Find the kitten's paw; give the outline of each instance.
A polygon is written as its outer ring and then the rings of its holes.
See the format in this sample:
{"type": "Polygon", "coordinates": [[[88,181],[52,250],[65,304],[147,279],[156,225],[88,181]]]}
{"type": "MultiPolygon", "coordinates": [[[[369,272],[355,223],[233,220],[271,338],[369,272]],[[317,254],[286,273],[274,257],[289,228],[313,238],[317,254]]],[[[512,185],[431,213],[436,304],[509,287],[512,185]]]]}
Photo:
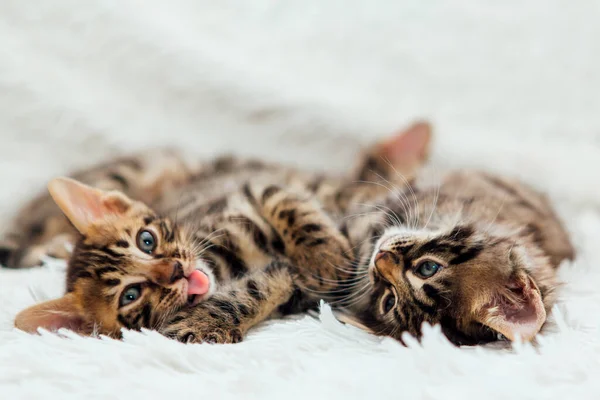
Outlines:
{"type": "Polygon", "coordinates": [[[166,325],[161,331],[162,334],[168,337],[184,343],[202,343],[225,344],[238,343],[242,341],[243,337],[241,330],[237,327],[225,321],[211,318],[212,317],[197,319],[197,315],[186,315],[185,317],[176,315],[173,319],[173,322],[166,325]]]}

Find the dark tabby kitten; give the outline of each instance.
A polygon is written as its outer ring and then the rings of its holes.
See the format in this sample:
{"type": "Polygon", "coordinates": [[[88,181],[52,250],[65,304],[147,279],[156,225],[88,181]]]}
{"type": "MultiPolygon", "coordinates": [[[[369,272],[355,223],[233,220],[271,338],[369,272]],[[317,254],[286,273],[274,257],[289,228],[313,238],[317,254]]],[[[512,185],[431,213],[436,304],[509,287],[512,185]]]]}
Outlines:
{"type": "Polygon", "coordinates": [[[496,177],[486,173],[469,171],[456,171],[448,174],[439,185],[429,186],[416,181],[410,188],[400,188],[382,202],[380,214],[363,216],[346,223],[341,228],[353,243],[363,243],[358,254],[358,274],[366,283],[361,296],[355,294],[354,304],[348,305],[349,320],[379,335],[388,335],[401,340],[402,333],[407,332],[419,337],[422,323],[440,324],[447,337],[456,344],[478,344],[496,340],[499,333],[511,340],[532,340],[546,320],[546,314],[555,301],[556,269],[563,259],[573,259],[574,251],[568,236],[545,197],[517,181],[496,177]],[[371,240],[363,242],[367,231],[371,240]]]}
{"type": "Polygon", "coordinates": [[[66,258],[65,244],[75,244],[67,272],[67,293],[64,297],[31,307],[18,315],[14,324],[21,329],[32,331],[41,326],[48,328],[68,327],[83,333],[97,332],[119,337],[121,328],[155,328],[183,340],[237,341],[249,328],[280,310],[287,313],[313,307],[320,298],[331,299],[351,276],[352,247],[336,225],[355,203],[367,202],[385,194],[385,188],[372,183],[395,174],[394,167],[408,177],[425,158],[430,136],[430,126],[421,123],[373,148],[362,161],[357,173],[347,178],[332,178],[252,161],[241,161],[225,158],[191,169],[169,152],[121,160],[76,175],[77,179],[112,191],[100,190],[66,178],[55,179],[49,186],[52,197],[69,220],[64,218],[48,196],[41,196],[22,212],[4,246],[5,264],[12,266],[39,264],[43,253],[66,258]],[[172,315],[184,306],[188,306],[180,314],[172,315]]]}

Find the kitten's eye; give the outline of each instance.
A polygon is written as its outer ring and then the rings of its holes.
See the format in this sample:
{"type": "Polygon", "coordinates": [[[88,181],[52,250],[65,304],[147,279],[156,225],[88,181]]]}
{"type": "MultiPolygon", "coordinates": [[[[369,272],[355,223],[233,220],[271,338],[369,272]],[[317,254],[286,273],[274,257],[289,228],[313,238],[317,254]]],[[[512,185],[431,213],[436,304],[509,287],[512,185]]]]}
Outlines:
{"type": "Polygon", "coordinates": [[[137,244],[140,250],[146,253],[151,254],[155,249],[157,245],[155,236],[151,231],[147,230],[143,230],[139,232],[137,239],[137,244]]]}
{"type": "Polygon", "coordinates": [[[383,305],[383,310],[384,314],[386,314],[394,307],[396,303],[396,299],[395,295],[391,292],[384,298],[383,305]]]}
{"type": "Polygon", "coordinates": [[[119,301],[119,308],[130,304],[136,301],[140,298],[141,293],[142,289],[140,284],[136,284],[128,287],[124,290],[119,301]]]}
{"type": "Polygon", "coordinates": [[[431,277],[437,273],[442,267],[440,264],[432,260],[426,260],[419,263],[415,269],[415,273],[423,278],[427,278],[431,277]]]}

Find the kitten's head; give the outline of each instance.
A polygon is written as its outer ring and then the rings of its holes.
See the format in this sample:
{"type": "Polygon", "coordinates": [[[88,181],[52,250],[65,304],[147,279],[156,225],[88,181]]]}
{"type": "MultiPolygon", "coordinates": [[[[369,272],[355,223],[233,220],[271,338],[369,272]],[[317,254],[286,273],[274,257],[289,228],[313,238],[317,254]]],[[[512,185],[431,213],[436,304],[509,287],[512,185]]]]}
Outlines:
{"type": "Polygon", "coordinates": [[[95,332],[119,337],[121,328],[137,329],[154,327],[186,303],[198,301],[209,294],[211,284],[207,274],[196,269],[197,262],[193,243],[188,235],[168,219],[157,215],[143,203],[134,201],[117,191],[107,192],[92,188],[67,178],[59,178],[52,181],[49,186],[50,194],[81,235],[69,262],[67,274],[67,293],[62,298],[45,302],[31,307],[18,314],[15,321],[15,327],[28,331],[34,331],[39,327],[54,329],[64,327],[86,334],[95,332]]]}
{"type": "Polygon", "coordinates": [[[496,340],[500,334],[511,340],[532,340],[546,320],[545,297],[554,283],[552,275],[543,271],[550,271],[547,258],[531,247],[525,237],[490,234],[489,223],[478,224],[474,222],[435,229],[412,229],[396,227],[388,228],[375,245],[368,270],[369,277],[372,287],[367,309],[361,316],[361,323],[376,334],[392,336],[400,340],[405,331],[419,338],[423,323],[440,324],[447,337],[456,344],[479,344],[496,340]],[[533,277],[532,270],[540,271],[533,277]]]}

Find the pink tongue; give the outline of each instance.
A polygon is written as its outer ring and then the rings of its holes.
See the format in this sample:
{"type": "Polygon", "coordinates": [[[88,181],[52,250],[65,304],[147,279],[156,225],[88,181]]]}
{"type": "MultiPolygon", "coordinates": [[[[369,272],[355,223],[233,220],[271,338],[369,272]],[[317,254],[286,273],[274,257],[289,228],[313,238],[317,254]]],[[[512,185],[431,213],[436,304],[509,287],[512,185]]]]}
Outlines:
{"type": "Polygon", "coordinates": [[[188,281],[188,295],[202,295],[207,293],[209,289],[210,285],[210,281],[206,274],[198,270],[195,270],[187,277],[188,281]]]}

